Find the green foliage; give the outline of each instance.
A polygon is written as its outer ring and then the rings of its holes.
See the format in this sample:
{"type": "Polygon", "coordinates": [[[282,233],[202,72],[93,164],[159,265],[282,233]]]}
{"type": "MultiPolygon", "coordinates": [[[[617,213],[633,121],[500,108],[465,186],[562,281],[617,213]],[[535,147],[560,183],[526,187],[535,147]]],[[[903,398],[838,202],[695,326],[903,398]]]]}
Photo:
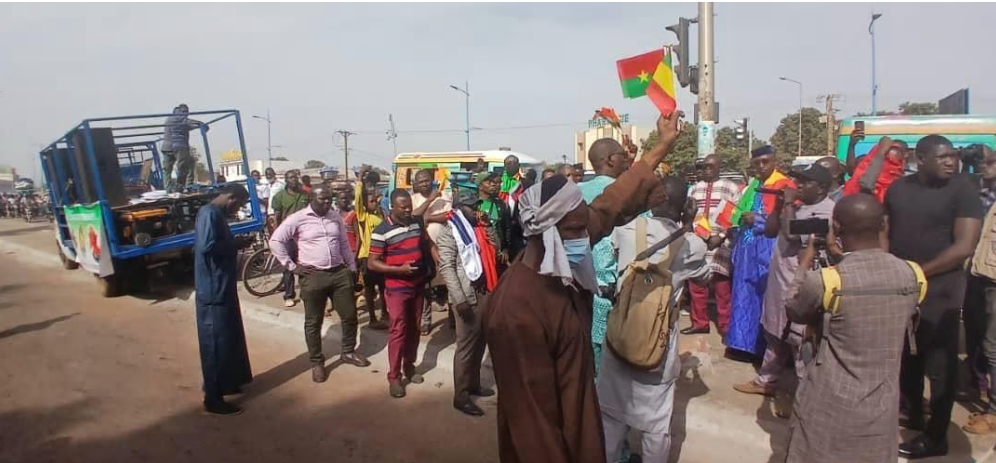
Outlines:
{"type": "MultiPolygon", "coordinates": [[[[820,121],[822,113],[814,108],[802,108],[802,156],[822,156],[827,155],[826,141],[827,131],[826,124],[820,121]]],[[[779,163],[791,162],[797,155],[799,144],[799,111],[782,119],[771,139],[771,144],[774,148],[779,163]]]]}
{"type": "Polygon", "coordinates": [[[938,113],[938,107],[936,103],[926,102],[905,102],[899,105],[900,115],[933,115],[938,113]]]}
{"type": "MultiPolygon", "coordinates": [[[[682,128],[673,150],[666,157],[664,161],[668,166],[671,173],[679,174],[694,166],[694,162],[697,156],[697,133],[695,125],[689,122],[682,122],[682,128]]],[[[641,153],[648,153],[659,141],[657,130],[654,130],[644,139],[640,141],[641,153]]]]}
{"type": "MultiPolygon", "coordinates": [[[[746,140],[737,140],[733,127],[724,127],[717,130],[716,141],[716,154],[720,156],[724,171],[743,171],[749,163],[749,157],[746,140]]],[[[672,173],[681,174],[693,168],[697,155],[697,131],[694,124],[685,122],[674,149],[665,159],[672,173]]],[[[655,129],[648,136],[640,142],[641,152],[646,153],[658,143],[658,135],[655,129]]],[[[763,145],[764,141],[754,137],[753,146],[758,147],[763,145]]]]}
{"type": "MultiPolygon", "coordinates": [[[[914,115],[931,115],[938,114],[938,107],[936,103],[928,102],[905,102],[900,104],[897,111],[880,110],[876,112],[876,116],[914,115]]],[[[860,112],[855,115],[855,117],[866,117],[871,114],[860,112]]]]}
{"type": "Polygon", "coordinates": [[[307,169],[323,168],[327,165],[323,162],[318,160],[310,160],[305,163],[304,168],[307,169]]]}

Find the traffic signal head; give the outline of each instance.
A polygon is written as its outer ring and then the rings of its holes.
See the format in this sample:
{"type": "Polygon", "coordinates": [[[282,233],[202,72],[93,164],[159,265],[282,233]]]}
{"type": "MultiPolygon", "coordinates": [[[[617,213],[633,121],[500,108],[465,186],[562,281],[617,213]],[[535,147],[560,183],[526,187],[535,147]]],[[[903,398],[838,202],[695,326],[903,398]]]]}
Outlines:
{"type": "Polygon", "coordinates": [[[742,140],[746,138],[748,133],[748,119],[744,118],[739,120],[735,120],[736,127],[734,128],[735,134],[737,140],[742,140]]]}
{"type": "Polygon", "coordinates": [[[690,20],[686,18],[679,18],[679,23],[665,28],[676,34],[678,41],[678,45],[673,49],[678,58],[678,63],[675,67],[677,78],[681,87],[687,87],[691,81],[689,73],[690,68],[689,63],[689,44],[688,37],[690,20]]]}

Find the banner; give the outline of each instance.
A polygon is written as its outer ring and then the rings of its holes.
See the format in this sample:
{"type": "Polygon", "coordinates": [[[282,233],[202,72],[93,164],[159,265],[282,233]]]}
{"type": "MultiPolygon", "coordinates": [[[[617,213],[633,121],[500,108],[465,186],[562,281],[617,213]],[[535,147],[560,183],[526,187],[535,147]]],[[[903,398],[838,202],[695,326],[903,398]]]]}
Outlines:
{"type": "Polygon", "coordinates": [[[105,234],[101,207],[99,203],[94,203],[89,205],[82,205],[64,206],[65,215],[76,253],[76,262],[87,271],[104,277],[114,273],[110,251],[105,234]]]}

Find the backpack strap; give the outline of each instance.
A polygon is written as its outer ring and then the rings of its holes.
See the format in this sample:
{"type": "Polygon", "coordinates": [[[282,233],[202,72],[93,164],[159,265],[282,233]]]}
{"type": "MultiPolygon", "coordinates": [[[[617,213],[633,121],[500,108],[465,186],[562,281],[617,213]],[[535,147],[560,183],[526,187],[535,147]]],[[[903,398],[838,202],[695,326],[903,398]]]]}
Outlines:
{"type": "Polygon", "coordinates": [[[910,266],[914,273],[917,285],[919,287],[918,304],[922,304],[926,297],[928,288],[927,280],[921,267],[917,263],[907,260],[906,263],[910,266]]]}
{"type": "Polygon", "coordinates": [[[832,314],[836,313],[839,308],[839,299],[841,287],[841,282],[839,273],[835,267],[826,267],[821,269],[821,274],[824,288],[823,299],[823,306],[826,311],[832,314]]]}
{"type": "MultiPolygon", "coordinates": [[[[646,251],[647,247],[647,222],[645,217],[638,217],[636,220],[635,233],[636,231],[636,254],[638,256],[646,251]]],[[[643,260],[638,258],[634,260],[643,260]]]]}

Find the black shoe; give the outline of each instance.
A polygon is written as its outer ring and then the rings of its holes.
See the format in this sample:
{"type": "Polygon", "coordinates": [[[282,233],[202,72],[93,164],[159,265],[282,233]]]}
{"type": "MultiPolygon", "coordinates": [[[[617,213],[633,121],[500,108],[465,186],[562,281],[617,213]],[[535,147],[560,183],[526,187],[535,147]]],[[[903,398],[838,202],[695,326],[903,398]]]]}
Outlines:
{"type": "Polygon", "coordinates": [[[405,397],[406,393],[404,386],[400,380],[390,380],[389,383],[389,393],[391,397],[396,398],[401,398],[405,397]]]}
{"type": "Polygon", "coordinates": [[[410,375],[406,375],[406,378],[409,383],[414,384],[421,384],[424,382],[424,378],[421,374],[415,373],[414,373],[410,375]]]}
{"type": "Polygon", "coordinates": [[[948,455],[948,445],[946,440],[938,443],[924,434],[922,434],[911,441],[900,444],[898,452],[900,456],[909,460],[948,455]]]}
{"type": "Polygon", "coordinates": [[[485,415],[484,411],[471,401],[469,399],[464,401],[455,401],[453,405],[455,409],[467,415],[475,417],[480,417],[485,415]]]}
{"type": "Polygon", "coordinates": [[[222,400],[215,400],[209,401],[205,400],[204,405],[204,410],[208,413],[219,415],[237,415],[242,413],[243,411],[240,407],[222,400]]]}
{"type": "Polygon", "coordinates": [[[680,330],[680,334],[686,335],[701,334],[706,334],[710,333],[710,327],[700,328],[689,327],[684,329],[680,330]]]}
{"type": "Polygon", "coordinates": [[[495,395],[495,390],[487,388],[482,388],[474,391],[470,391],[470,394],[479,397],[490,397],[495,395]]]}

